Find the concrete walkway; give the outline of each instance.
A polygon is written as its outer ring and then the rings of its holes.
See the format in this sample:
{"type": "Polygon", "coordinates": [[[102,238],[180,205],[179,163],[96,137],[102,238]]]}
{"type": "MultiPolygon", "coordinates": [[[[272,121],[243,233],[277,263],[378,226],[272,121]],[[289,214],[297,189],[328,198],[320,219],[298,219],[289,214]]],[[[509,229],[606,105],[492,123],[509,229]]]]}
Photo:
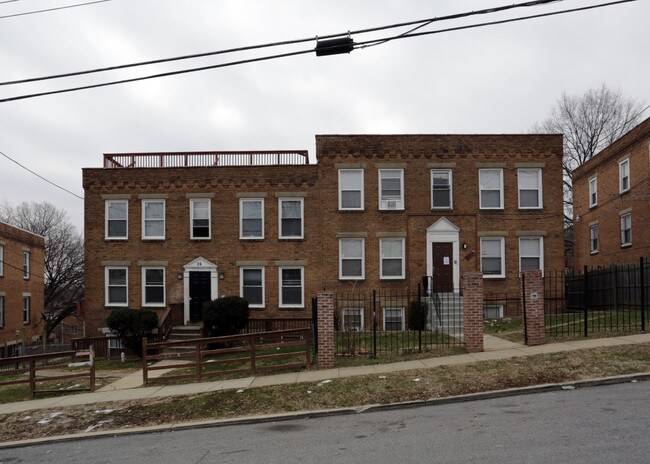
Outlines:
{"type": "MultiPolygon", "coordinates": [[[[482,352],[367,366],[349,367],[250,377],[192,384],[146,387],[142,387],[142,371],[133,373],[95,392],[61,397],[40,399],[0,405],[0,414],[7,414],[47,408],[59,408],[70,406],[116,401],[120,401],[188,395],[225,390],[234,390],[267,386],[307,382],[312,383],[354,376],[384,374],[409,370],[424,369],[448,365],[466,364],[486,360],[508,359],[516,357],[576,350],[581,349],[644,343],[650,343],[650,334],[639,334],[619,337],[562,342],[530,347],[507,341],[488,335],[484,338],[485,351],[482,352]]],[[[156,371],[156,376],[161,375],[166,371],[156,371]]]]}

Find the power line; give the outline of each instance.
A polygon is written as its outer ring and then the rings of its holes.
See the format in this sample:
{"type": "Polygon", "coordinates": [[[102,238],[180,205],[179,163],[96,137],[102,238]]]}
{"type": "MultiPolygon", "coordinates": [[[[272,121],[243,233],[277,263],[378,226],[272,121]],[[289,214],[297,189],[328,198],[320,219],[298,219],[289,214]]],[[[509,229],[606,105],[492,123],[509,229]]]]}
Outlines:
{"type": "Polygon", "coordinates": [[[20,163],[4,153],[0,151],[1,156],[2,155],[19,166],[24,169],[48,183],[74,196],[84,201],[84,198],[72,192],[61,186],[60,186],[44,177],[33,171],[20,163]]]}
{"type": "MultiPolygon", "coordinates": [[[[10,264],[5,261],[2,261],[4,265],[19,271],[24,274],[24,269],[10,264]]],[[[33,273],[30,268],[28,273],[29,277],[36,277],[45,280],[47,279],[43,276],[38,274],[33,273]]]]}
{"type": "MultiPolygon", "coordinates": [[[[98,0],[89,2],[58,7],[46,9],[32,11],[14,14],[8,15],[0,16],[0,19],[3,19],[28,15],[37,14],[41,13],[73,8],[95,4],[100,3],[111,1],[112,0],[98,0]]],[[[18,1],[16,0],[9,0],[12,1],[18,1]]]]}
{"type": "Polygon", "coordinates": [[[12,81],[0,82],[0,86],[27,83],[69,77],[129,68],[205,57],[244,51],[248,51],[279,46],[293,45],[308,42],[354,34],[362,34],[420,24],[406,33],[413,31],[436,22],[458,19],[471,16],[494,13],[517,8],[537,6],[545,4],[560,2],[564,0],[537,0],[516,4],[506,5],[492,8],[431,18],[351,31],[335,34],[298,39],[247,46],[167,58],[126,64],[94,69],[12,81]]]}

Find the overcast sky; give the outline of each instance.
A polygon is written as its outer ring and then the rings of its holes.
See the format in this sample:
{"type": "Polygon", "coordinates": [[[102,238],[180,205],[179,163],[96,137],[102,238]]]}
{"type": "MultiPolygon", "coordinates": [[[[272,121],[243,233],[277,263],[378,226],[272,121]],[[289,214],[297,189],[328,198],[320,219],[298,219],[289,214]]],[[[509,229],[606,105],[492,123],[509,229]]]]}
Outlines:
{"type": "MultiPolygon", "coordinates": [[[[650,35],[648,31],[650,0],[640,0],[627,4],[521,22],[399,40],[337,56],[317,57],[311,54],[108,87],[0,103],[0,151],[54,182],[82,196],[81,167],[101,167],[103,153],[218,150],[308,150],[313,160],[315,134],[356,133],[527,133],[535,123],[544,119],[561,93],[578,94],[604,83],[630,97],[650,104],[650,35]]],[[[505,0],[344,0],[337,1],[113,0],[97,4],[31,15],[0,18],[0,82],[265,43],[313,37],[511,4],[505,0]]],[[[0,98],[116,80],[314,47],[315,41],[293,46],[206,58],[31,84],[0,86],[0,98]]],[[[66,211],[81,230],[83,223],[83,201],[55,188],[0,156],[0,200],[15,205],[23,201],[49,201],[66,211]]],[[[598,4],[592,1],[564,0],[548,5],[431,24],[425,31],[598,4]]],[[[89,0],[21,0],[0,3],[0,16],[81,3],[89,0]]],[[[352,35],[355,42],[405,32],[405,28],[372,34],[352,35]]]]}

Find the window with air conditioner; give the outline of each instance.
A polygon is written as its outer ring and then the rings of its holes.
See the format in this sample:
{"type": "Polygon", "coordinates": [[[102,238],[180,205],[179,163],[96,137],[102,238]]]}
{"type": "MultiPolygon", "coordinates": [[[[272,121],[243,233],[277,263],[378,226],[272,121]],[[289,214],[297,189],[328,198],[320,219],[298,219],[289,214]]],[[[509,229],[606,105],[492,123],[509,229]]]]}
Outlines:
{"type": "Polygon", "coordinates": [[[404,209],[404,173],[403,169],[379,169],[379,210],[400,210],[404,209]]]}

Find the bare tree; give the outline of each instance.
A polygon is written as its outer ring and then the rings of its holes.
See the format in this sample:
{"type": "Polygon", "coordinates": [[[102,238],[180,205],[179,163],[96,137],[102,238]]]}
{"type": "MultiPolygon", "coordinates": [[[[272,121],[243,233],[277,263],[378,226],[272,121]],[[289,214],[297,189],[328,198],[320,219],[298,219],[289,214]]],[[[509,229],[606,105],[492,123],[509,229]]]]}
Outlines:
{"type": "Polygon", "coordinates": [[[76,302],[83,297],[84,262],[83,238],[71,222],[66,212],[47,202],[22,203],[14,208],[6,203],[0,207],[0,220],[45,237],[44,279],[45,283],[44,312],[42,316],[44,323],[43,336],[46,341],[52,332],[64,319],[75,311],[76,302]]]}

